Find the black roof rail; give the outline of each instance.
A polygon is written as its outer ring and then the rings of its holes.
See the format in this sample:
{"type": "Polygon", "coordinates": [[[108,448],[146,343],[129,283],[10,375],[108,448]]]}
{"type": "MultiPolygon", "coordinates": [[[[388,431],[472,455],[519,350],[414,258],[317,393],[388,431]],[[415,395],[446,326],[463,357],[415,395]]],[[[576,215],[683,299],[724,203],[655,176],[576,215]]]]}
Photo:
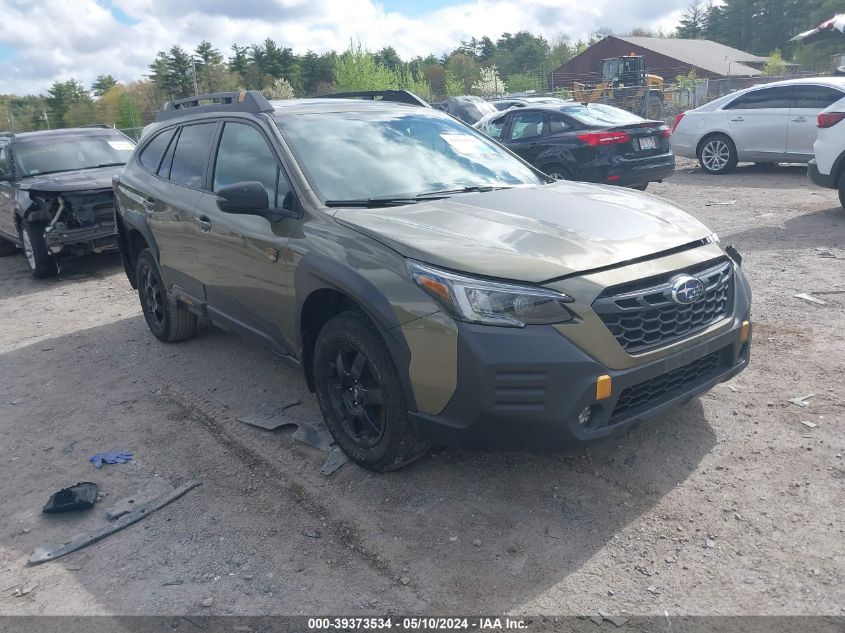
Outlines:
{"type": "Polygon", "coordinates": [[[402,90],[359,91],[329,94],[320,96],[319,98],[357,98],[374,101],[378,100],[394,102],[409,105],[425,107],[431,107],[428,103],[413,93],[407,90],[401,89],[402,90]]]}
{"type": "Polygon", "coordinates": [[[157,122],[184,115],[190,112],[202,113],[209,112],[235,112],[252,113],[273,112],[274,108],[264,96],[257,89],[247,91],[212,93],[166,102],[157,115],[155,121],[157,122]]]}
{"type": "Polygon", "coordinates": [[[106,124],[96,123],[94,124],[89,124],[78,126],[80,128],[93,128],[108,129],[112,129],[112,127],[106,124]]]}

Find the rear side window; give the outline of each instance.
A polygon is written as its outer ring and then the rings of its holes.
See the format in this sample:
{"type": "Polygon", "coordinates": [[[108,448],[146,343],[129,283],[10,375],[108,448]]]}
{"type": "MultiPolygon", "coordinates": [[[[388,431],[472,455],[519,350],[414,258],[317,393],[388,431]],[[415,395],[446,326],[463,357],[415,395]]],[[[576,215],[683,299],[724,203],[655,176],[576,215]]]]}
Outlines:
{"type": "Polygon", "coordinates": [[[755,90],[745,94],[739,97],[726,106],[725,109],[733,110],[758,109],[784,109],[792,107],[794,92],[792,86],[781,86],[777,87],[755,90]]]}
{"type": "Polygon", "coordinates": [[[572,127],[571,123],[563,116],[551,114],[548,118],[549,133],[554,134],[566,131],[572,127]]]}
{"type": "Polygon", "coordinates": [[[534,112],[521,112],[513,115],[512,120],[513,121],[510,136],[511,140],[518,140],[529,139],[541,136],[543,132],[544,117],[542,113],[534,112]]]}
{"type": "Polygon", "coordinates": [[[175,183],[198,188],[202,186],[205,172],[211,150],[212,142],[217,126],[217,122],[192,125],[183,127],[177,141],[170,170],[170,180],[175,183]]]}
{"type": "Polygon", "coordinates": [[[796,86],[795,105],[792,107],[800,108],[823,110],[845,96],[844,92],[825,86],[808,86],[800,85],[796,86]]]}
{"type": "Polygon", "coordinates": [[[139,158],[141,165],[147,170],[153,173],[156,173],[169,143],[173,136],[174,130],[167,130],[155,136],[141,151],[139,158]]]}

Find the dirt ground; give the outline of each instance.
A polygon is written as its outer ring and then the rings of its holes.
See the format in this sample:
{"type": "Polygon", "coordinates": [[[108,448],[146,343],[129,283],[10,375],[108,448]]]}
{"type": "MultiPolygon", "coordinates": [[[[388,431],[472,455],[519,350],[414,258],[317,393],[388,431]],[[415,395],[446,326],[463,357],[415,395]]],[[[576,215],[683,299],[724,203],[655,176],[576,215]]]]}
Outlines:
{"type": "Polygon", "coordinates": [[[319,473],[325,454],[293,440],[289,430],[267,432],[238,422],[239,415],[301,399],[287,414],[298,419],[318,421],[318,408],[296,369],[268,352],[211,327],[187,343],[167,346],[152,337],[116,257],[96,257],[75,263],[58,280],[35,281],[20,255],[0,260],[0,614],[385,614],[389,611],[427,613],[584,614],[599,611],[628,614],[845,614],[845,342],[845,215],[834,192],[809,186],[803,167],[741,168],[729,177],[706,176],[686,162],[673,178],[648,190],[694,213],[739,250],[754,291],[752,366],[737,378],[662,418],[586,450],[558,455],[468,454],[443,449],[400,472],[377,476],[348,464],[328,478],[319,473]],[[24,566],[34,548],[104,525],[103,508],[156,482],[179,484],[196,479],[203,485],[143,521],[64,559],[34,567],[24,566]],[[93,511],[79,515],[42,515],[41,508],[53,491],[80,481],[96,481],[104,497],[93,511]],[[134,452],[133,462],[94,470],[87,457],[110,448],[134,452]],[[827,303],[820,306],[792,296],[806,291],[827,303]],[[814,393],[804,409],[787,400],[814,393]]]}

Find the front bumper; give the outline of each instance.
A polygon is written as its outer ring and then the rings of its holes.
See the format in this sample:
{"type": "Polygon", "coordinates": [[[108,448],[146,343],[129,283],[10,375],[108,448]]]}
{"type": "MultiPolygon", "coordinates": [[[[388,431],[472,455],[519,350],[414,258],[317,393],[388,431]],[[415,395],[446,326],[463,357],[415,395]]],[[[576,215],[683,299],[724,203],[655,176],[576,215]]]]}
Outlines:
{"type": "Polygon", "coordinates": [[[45,231],[44,238],[48,248],[55,253],[62,251],[64,247],[72,245],[81,245],[94,252],[99,252],[117,249],[116,228],[114,222],[102,222],[93,225],[76,228],[55,228],[51,230],[45,231]]]}
{"type": "Polygon", "coordinates": [[[832,176],[828,174],[824,174],[820,173],[816,159],[811,159],[809,162],[807,167],[808,177],[812,183],[818,186],[833,189],[837,188],[837,187],[832,176]]]}
{"type": "Polygon", "coordinates": [[[741,341],[742,322],[750,319],[750,304],[745,293],[737,293],[736,308],[729,328],[669,356],[628,369],[615,370],[605,367],[550,326],[532,326],[522,329],[499,328],[461,323],[459,327],[457,388],[450,402],[438,416],[411,412],[417,431],[436,442],[458,447],[492,450],[537,450],[566,448],[604,438],[683,403],[740,373],[749,363],[751,336],[741,341]],[[608,374],[612,381],[611,397],[596,400],[596,378],[608,374]],[[583,427],[578,421],[579,412],[592,406],[591,421],[583,427]]]}

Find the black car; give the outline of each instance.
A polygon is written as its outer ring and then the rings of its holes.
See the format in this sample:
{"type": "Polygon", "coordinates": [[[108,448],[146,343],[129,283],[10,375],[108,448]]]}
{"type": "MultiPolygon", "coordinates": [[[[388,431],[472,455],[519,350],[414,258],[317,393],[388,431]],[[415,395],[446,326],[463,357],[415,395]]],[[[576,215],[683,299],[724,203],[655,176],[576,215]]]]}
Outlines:
{"type": "Polygon", "coordinates": [[[644,190],[649,182],[662,180],[674,174],[675,158],[669,146],[670,129],[662,122],[647,120],[619,108],[602,104],[567,103],[563,105],[512,108],[504,113],[488,115],[474,126],[500,142],[539,169],[556,178],[628,186],[644,190]]]}
{"type": "Polygon", "coordinates": [[[134,142],[122,133],[104,126],[1,135],[0,140],[0,255],[11,255],[22,247],[33,276],[43,278],[56,274],[59,258],[116,249],[112,178],[134,150],[134,142]]]}

